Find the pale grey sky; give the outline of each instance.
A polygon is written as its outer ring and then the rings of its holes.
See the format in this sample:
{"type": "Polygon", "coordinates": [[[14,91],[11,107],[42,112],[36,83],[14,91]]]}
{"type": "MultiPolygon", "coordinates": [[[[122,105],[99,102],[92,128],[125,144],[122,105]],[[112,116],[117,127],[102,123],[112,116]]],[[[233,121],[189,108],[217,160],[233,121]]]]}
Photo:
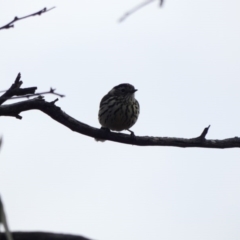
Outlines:
{"type": "MultiPolygon", "coordinates": [[[[17,16],[23,16],[47,7],[58,6],[55,10],[41,16],[17,22],[14,29],[0,31],[1,58],[0,89],[6,89],[11,85],[17,74],[21,72],[25,87],[37,86],[40,92],[53,87],[67,96],[56,104],[75,118],[92,126],[99,127],[97,116],[100,99],[114,86],[121,83],[131,83],[139,90],[136,95],[141,107],[140,119],[132,129],[136,135],[179,137],[189,138],[198,136],[207,125],[212,124],[207,138],[218,139],[240,136],[239,90],[240,67],[240,3],[236,0],[225,1],[221,0],[166,0],[163,8],[159,10],[157,1],[134,14],[120,25],[117,21],[126,11],[139,4],[140,0],[70,1],[49,1],[11,0],[1,2],[0,26],[17,16]]],[[[23,120],[0,117],[0,134],[5,138],[0,157],[0,191],[7,213],[11,230],[31,231],[36,230],[77,234],[98,240],[215,240],[240,240],[240,149],[217,150],[211,149],[184,149],[169,147],[137,147],[110,142],[100,143],[90,138],[73,132],[38,111],[22,112],[23,120]]],[[[55,96],[46,96],[46,100],[53,100],[55,96]]]]}

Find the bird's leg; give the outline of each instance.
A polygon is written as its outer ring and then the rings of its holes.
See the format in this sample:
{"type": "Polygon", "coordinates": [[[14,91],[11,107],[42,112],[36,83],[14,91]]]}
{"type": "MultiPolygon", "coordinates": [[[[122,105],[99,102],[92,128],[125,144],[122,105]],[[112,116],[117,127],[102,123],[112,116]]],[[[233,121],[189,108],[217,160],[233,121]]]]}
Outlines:
{"type": "Polygon", "coordinates": [[[136,143],[136,137],[133,131],[132,131],[128,129],[126,130],[129,131],[131,133],[130,136],[134,144],[135,141],[136,143]]]}
{"type": "Polygon", "coordinates": [[[135,136],[134,132],[128,129],[126,130],[129,131],[131,134],[130,133],[131,137],[135,137],[135,136]]]}

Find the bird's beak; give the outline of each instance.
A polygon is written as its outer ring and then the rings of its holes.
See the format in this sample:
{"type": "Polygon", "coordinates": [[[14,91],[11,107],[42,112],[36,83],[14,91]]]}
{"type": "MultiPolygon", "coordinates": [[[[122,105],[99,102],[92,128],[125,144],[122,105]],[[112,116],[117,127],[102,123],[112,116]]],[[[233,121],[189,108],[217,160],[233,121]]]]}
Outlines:
{"type": "Polygon", "coordinates": [[[139,90],[137,89],[135,89],[131,92],[134,93],[139,90]]]}

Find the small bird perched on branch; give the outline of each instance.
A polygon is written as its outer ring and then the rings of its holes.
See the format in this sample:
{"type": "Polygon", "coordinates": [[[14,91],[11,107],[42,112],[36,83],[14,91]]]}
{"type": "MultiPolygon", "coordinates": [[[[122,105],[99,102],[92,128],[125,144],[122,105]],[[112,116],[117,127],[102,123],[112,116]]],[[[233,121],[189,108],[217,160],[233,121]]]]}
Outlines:
{"type": "Polygon", "coordinates": [[[133,135],[135,134],[129,129],[135,124],[137,120],[139,115],[140,107],[138,102],[135,98],[135,93],[137,90],[130,84],[124,83],[116,86],[103,97],[100,103],[100,107],[98,115],[98,118],[102,128],[111,130],[116,131],[128,130],[133,135]]]}

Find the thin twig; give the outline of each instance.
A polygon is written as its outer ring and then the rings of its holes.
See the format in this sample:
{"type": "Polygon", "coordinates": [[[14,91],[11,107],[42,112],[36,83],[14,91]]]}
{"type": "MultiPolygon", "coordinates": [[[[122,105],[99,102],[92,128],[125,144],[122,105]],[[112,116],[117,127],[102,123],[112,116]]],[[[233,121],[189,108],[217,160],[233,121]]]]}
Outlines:
{"type": "Polygon", "coordinates": [[[209,126],[205,128],[199,137],[200,139],[205,140],[205,138],[207,134],[210,127],[210,124],[209,126]]]}
{"type": "Polygon", "coordinates": [[[1,200],[1,196],[0,198],[0,223],[2,223],[4,227],[6,239],[9,240],[13,240],[12,235],[9,229],[7,221],[6,215],[3,204],[1,200]]]}
{"type": "Polygon", "coordinates": [[[18,21],[22,20],[26,18],[32,17],[37,15],[41,16],[40,15],[49,11],[50,11],[56,7],[53,7],[48,9],[46,8],[44,8],[41,10],[32,14],[27,15],[19,18],[19,17],[16,16],[14,19],[5,25],[1,27],[0,26],[0,30],[5,29],[13,28],[14,26],[13,22],[14,23],[18,21]]]}
{"type": "MultiPolygon", "coordinates": [[[[155,1],[156,0],[150,0],[146,1],[138,5],[129,11],[124,14],[119,20],[119,22],[123,22],[124,20],[135,12],[139,10],[145,6],[155,1]]],[[[160,8],[163,4],[164,0],[160,0],[160,8]]]]}
{"type": "Polygon", "coordinates": [[[54,92],[56,91],[56,89],[50,88],[50,90],[48,91],[36,93],[37,87],[24,88],[20,88],[23,83],[21,79],[21,75],[19,72],[14,82],[9,89],[5,91],[5,93],[1,96],[0,97],[0,105],[1,105],[8,100],[15,99],[24,98],[28,98],[28,99],[35,96],[39,96],[47,94],[52,94],[61,97],[61,98],[66,96],[65,95],[54,92]]]}
{"type": "Polygon", "coordinates": [[[66,96],[62,94],[60,94],[55,92],[56,89],[53,90],[55,91],[47,91],[38,93],[30,94],[23,96],[22,96],[13,97],[7,100],[10,100],[22,98],[28,98],[38,96],[49,94],[52,94],[58,96],[62,98],[66,96]]]}

